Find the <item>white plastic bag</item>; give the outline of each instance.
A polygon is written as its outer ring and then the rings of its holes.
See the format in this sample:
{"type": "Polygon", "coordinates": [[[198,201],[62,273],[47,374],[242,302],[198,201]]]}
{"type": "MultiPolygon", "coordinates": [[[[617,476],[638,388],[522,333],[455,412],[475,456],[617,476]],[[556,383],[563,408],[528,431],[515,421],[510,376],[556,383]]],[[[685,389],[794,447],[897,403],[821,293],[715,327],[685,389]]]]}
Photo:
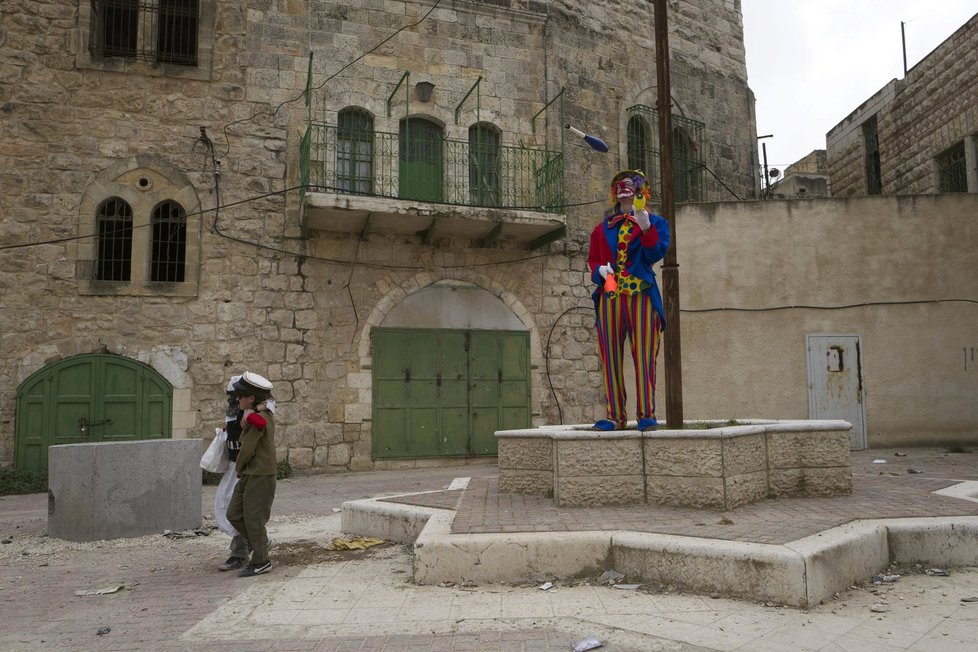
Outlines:
{"type": "Polygon", "coordinates": [[[200,465],[202,469],[215,473],[223,473],[227,470],[229,462],[228,452],[226,443],[227,435],[226,430],[220,429],[215,429],[216,433],[211,443],[201,458],[200,465]]]}

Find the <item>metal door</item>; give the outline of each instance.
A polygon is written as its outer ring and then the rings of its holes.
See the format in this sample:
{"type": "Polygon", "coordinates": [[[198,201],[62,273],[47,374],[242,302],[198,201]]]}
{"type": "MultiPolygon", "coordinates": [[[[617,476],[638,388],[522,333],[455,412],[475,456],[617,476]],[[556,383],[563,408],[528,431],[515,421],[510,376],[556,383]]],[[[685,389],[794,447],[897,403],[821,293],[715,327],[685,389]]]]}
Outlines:
{"type": "Polygon", "coordinates": [[[27,379],[17,391],[16,445],[16,468],[39,471],[47,471],[47,448],[52,445],[63,444],[169,438],[171,434],[171,409],[172,389],[169,383],[152,368],[127,358],[104,354],[94,354],[72,357],[40,370],[27,379]]]}
{"type": "Polygon", "coordinates": [[[856,451],[866,448],[866,436],[861,363],[861,335],[807,335],[810,414],[811,419],[842,419],[852,424],[850,435],[850,447],[856,451]]]}
{"type": "Polygon", "coordinates": [[[426,201],[441,202],[443,198],[443,145],[442,130],[437,124],[419,118],[401,120],[399,135],[399,197],[426,201]]]}
{"type": "Polygon", "coordinates": [[[529,366],[529,335],[523,332],[390,329],[374,329],[372,333],[373,353],[373,422],[372,445],[374,458],[407,458],[496,454],[495,430],[503,428],[529,427],[530,421],[529,366]]]}

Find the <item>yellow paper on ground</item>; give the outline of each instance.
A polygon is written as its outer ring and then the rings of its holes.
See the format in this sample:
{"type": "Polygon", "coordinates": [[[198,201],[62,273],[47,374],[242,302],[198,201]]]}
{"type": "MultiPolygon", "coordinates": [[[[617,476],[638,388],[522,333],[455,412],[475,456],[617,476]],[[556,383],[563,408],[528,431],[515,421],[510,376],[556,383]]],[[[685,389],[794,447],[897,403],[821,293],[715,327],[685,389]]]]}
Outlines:
{"type": "Polygon", "coordinates": [[[333,550],[361,550],[388,542],[387,540],[379,538],[362,537],[358,537],[350,539],[345,539],[338,537],[331,540],[333,550]]]}

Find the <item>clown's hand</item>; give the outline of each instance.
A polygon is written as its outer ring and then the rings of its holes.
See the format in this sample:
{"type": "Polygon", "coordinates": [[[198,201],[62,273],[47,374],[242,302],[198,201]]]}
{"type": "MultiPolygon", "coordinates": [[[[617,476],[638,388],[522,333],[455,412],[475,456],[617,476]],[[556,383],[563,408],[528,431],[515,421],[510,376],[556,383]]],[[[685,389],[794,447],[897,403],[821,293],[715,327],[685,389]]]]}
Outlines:
{"type": "Polygon", "coordinates": [[[642,209],[636,209],[634,212],[636,222],[642,231],[644,231],[650,228],[650,218],[649,214],[646,210],[642,209]]]}
{"type": "Polygon", "coordinates": [[[602,279],[607,279],[608,275],[613,273],[613,270],[609,263],[604,265],[599,266],[598,272],[602,279]]]}

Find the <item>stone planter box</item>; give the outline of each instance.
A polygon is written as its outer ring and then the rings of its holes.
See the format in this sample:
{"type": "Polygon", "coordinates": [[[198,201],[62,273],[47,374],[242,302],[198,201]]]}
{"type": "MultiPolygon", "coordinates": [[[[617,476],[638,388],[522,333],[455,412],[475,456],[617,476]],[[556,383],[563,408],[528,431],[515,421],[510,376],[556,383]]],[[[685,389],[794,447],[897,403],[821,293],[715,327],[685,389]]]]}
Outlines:
{"type": "Polygon", "coordinates": [[[705,508],[730,509],[769,497],[832,496],[851,493],[849,422],[828,420],[763,421],[750,419],[735,426],[681,430],[660,430],[643,433],[636,430],[604,432],[594,431],[588,426],[566,426],[496,432],[498,447],[499,485],[501,491],[552,496],[558,506],[593,506],[644,503],[705,508]]]}

